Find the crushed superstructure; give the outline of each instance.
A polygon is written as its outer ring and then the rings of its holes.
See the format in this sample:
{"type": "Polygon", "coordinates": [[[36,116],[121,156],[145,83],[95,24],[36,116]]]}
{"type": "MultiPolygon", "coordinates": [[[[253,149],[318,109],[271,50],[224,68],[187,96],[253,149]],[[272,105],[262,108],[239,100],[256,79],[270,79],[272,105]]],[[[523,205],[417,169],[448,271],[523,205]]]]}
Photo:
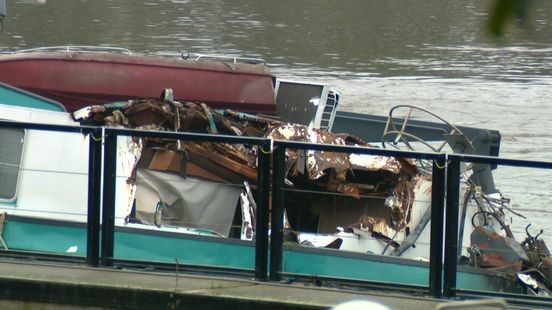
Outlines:
{"type": "MultiPolygon", "coordinates": [[[[385,223],[378,234],[383,234],[384,228],[402,230],[407,226],[414,199],[412,179],[419,174],[413,162],[390,157],[317,151],[287,149],[286,154],[287,184],[291,187],[299,187],[313,191],[311,198],[317,201],[324,192],[338,193],[343,195],[340,199],[358,200],[362,197],[376,197],[382,202],[387,200],[386,215],[372,218],[364,213],[352,214],[344,219],[336,218],[336,223],[328,223],[328,216],[322,216],[326,222],[320,225],[313,220],[307,221],[298,214],[307,211],[304,203],[296,208],[288,206],[287,210],[293,230],[320,233],[334,232],[336,226],[353,226],[366,221],[385,223]]],[[[212,110],[202,103],[178,102],[168,99],[162,100],[141,99],[84,108],[74,113],[74,118],[84,124],[119,126],[130,128],[170,131],[180,131],[271,138],[275,140],[287,140],[340,145],[351,145],[368,146],[368,143],[354,136],[334,133],[297,124],[289,124],[275,119],[230,111],[212,110]]],[[[257,171],[256,160],[259,150],[253,146],[222,143],[179,141],[150,138],[137,142],[144,146],[137,159],[135,176],[139,179],[130,181],[141,184],[140,175],[162,172],[183,178],[205,180],[224,186],[246,182],[255,186],[257,171]]],[[[173,214],[172,224],[192,225],[191,221],[184,219],[175,219],[173,214]]],[[[153,215],[157,224],[165,222],[166,216],[153,215]]],[[[137,201],[137,215],[143,214],[141,204],[137,201]]],[[[178,209],[164,202],[164,210],[178,209]]],[[[310,210],[311,215],[321,217],[317,210],[310,210]]],[[[136,220],[152,222],[147,216],[136,220]]],[[[137,199],[140,195],[140,187],[137,191],[137,199]]],[[[228,229],[222,235],[230,235],[228,229]]],[[[236,206],[225,206],[230,209],[236,206]]]]}
{"type": "MultiPolygon", "coordinates": [[[[294,149],[286,149],[286,199],[285,214],[286,240],[302,245],[427,260],[429,253],[429,229],[431,198],[431,175],[410,159],[392,157],[294,149]]],[[[252,193],[256,188],[258,147],[252,145],[205,142],[179,141],[156,138],[133,141],[140,149],[129,184],[136,186],[135,205],[127,220],[161,226],[168,225],[206,229],[219,236],[249,240],[254,239],[256,206],[252,193]]],[[[287,123],[271,117],[246,114],[228,110],[213,110],[202,103],[172,101],[170,90],[165,90],[161,100],[141,99],[84,108],[74,113],[74,118],[84,124],[102,125],[141,129],[254,137],[338,145],[371,146],[365,141],[352,135],[335,133],[298,124],[287,123]]],[[[464,221],[471,219],[472,226],[465,224],[461,237],[464,241],[462,254],[472,266],[490,269],[506,270],[538,294],[550,294],[552,271],[550,254],[543,241],[529,235],[524,242],[518,243],[502,220],[509,209],[505,198],[475,192],[478,186],[469,185],[463,201],[464,221]]]]}

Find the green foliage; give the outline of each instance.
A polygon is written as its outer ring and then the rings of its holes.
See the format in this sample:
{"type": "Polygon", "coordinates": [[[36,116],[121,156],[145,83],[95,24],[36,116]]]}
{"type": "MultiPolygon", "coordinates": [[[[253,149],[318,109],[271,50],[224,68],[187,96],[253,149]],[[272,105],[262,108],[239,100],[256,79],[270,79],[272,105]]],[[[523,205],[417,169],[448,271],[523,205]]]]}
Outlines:
{"type": "Polygon", "coordinates": [[[489,22],[488,26],[489,30],[493,35],[498,37],[504,35],[504,30],[506,26],[509,22],[516,21],[519,23],[523,23],[525,20],[527,8],[529,6],[530,0],[496,0],[493,9],[490,14],[489,22]]]}

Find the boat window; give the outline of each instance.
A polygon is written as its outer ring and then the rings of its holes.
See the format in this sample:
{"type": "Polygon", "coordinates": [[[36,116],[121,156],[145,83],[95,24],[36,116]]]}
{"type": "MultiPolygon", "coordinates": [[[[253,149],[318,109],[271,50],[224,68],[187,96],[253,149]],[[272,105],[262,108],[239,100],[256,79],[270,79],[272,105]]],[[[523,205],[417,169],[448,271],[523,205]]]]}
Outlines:
{"type": "Polygon", "coordinates": [[[0,200],[11,200],[15,198],[22,154],[24,130],[20,129],[4,128],[0,128],[0,200]]]}

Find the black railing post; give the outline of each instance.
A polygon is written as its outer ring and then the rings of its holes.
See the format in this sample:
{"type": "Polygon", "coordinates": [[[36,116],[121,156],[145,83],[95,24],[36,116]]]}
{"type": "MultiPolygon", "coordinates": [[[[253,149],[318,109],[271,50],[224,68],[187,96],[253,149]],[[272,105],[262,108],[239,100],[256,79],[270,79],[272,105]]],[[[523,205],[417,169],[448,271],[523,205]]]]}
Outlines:
{"type": "Polygon", "coordinates": [[[103,139],[101,130],[99,128],[92,130],[89,134],[89,151],[88,190],[88,201],[87,224],[87,246],[86,263],[90,266],[98,266],[99,262],[100,246],[100,213],[101,203],[100,199],[101,195],[101,178],[102,156],[102,143],[103,139]]]}
{"type": "Polygon", "coordinates": [[[283,246],[283,238],[284,196],[283,186],[285,177],[285,147],[279,145],[274,149],[273,164],[272,206],[271,220],[270,253],[270,274],[269,279],[273,281],[280,281],[280,273],[282,270],[283,246]]]}
{"type": "Polygon", "coordinates": [[[267,142],[259,146],[260,150],[258,160],[257,191],[256,235],[255,244],[255,279],[261,281],[267,281],[268,253],[268,237],[269,209],[270,163],[270,146],[267,142]]]}
{"type": "Polygon", "coordinates": [[[443,155],[433,160],[432,177],[431,217],[430,246],[429,280],[429,291],[430,295],[437,298],[442,296],[443,246],[443,232],[445,189],[446,156],[443,155]]]}
{"type": "Polygon", "coordinates": [[[103,192],[102,215],[101,238],[101,250],[100,264],[103,266],[110,266],[113,264],[114,246],[115,199],[116,187],[116,175],[117,153],[117,136],[107,128],[105,134],[104,159],[103,192]]]}
{"type": "Polygon", "coordinates": [[[443,293],[445,297],[454,297],[456,293],[457,262],[458,248],[458,231],[460,184],[460,160],[453,155],[449,155],[449,161],[447,167],[447,178],[446,215],[445,238],[444,276],[444,282],[443,293]]]}

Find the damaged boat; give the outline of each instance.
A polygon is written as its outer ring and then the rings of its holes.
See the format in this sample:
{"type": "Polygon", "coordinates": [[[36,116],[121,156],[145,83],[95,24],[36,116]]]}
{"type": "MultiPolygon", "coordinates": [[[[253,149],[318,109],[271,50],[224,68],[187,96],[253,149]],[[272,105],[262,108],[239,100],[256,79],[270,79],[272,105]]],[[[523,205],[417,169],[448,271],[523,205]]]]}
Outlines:
{"type": "MultiPolygon", "coordinates": [[[[431,174],[426,162],[405,158],[287,148],[285,154],[285,242],[283,274],[315,275],[426,286],[430,244],[431,174]]],[[[115,258],[119,259],[252,269],[257,215],[255,198],[259,152],[271,152],[255,145],[190,141],[154,137],[142,138],[119,136],[117,141],[115,258]]],[[[75,126],[96,126],[166,132],[203,133],[222,137],[233,136],[359,147],[375,146],[366,141],[381,141],[384,147],[428,148],[432,152],[455,152],[484,155],[498,155],[500,137],[497,132],[455,126],[429,112],[409,106],[396,106],[385,119],[352,113],[336,113],[340,93],[323,84],[277,80],[271,89],[276,115],[244,113],[249,110],[218,109],[192,99],[181,101],[177,91],[169,88],[148,91],[162,94],[155,99],[152,95],[104,104],[71,106],[80,108],[72,113],[47,111],[46,104],[37,103],[30,109],[3,99],[0,119],[21,122],[35,122],[75,126]],[[428,113],[439,121],[439,125],[411,120],[415,112],[428,113]],[[406,116],[396,117],[399,109],[406,109],[406,116]],[[430,142],[430,136],[440,138],[437,143],[430,142]]],[[[1,237],[5,248],[82,255],[86,249],[87,187],[88,150],[91,139],[103,138],[88,135],[12,129],[5,123],[2,128],[2,153],[3,175],[7,175],[0,202],[0,207],[6,214],[1,237]]],[[[524,293],[528,288],[539,294],[549,294],[551,276],[547,267],[551,256],[541,239],[530,235],[522,244],[515,240],[505,220],[514,210],[494,186],[490,165],[474,165],[463,168],[464,181],[460,215],[459,246],[463,260],[458,272],[458,287],[479,290],[524,293]]]]}
{"type": "Polygon", "coordinates": [[[174,89],[178,100],[201,101],[215,108],[226,108],[255,113],[273,113],[276,109],[272,76],[267,68],[262,59],[229,57],[181,53],[181,57],[149,57],[137,55],[126,49],[109,47],[79,46],[63,46],[22,50],[0,54],[0,81],[5,83],[60,102],[70,111],[92,104],[106,103],[133,98],[158,98],[160,90],[166,87],[174,89]],[[219,59],[222,61],[208,61],[213,58],[219,59]]]}

